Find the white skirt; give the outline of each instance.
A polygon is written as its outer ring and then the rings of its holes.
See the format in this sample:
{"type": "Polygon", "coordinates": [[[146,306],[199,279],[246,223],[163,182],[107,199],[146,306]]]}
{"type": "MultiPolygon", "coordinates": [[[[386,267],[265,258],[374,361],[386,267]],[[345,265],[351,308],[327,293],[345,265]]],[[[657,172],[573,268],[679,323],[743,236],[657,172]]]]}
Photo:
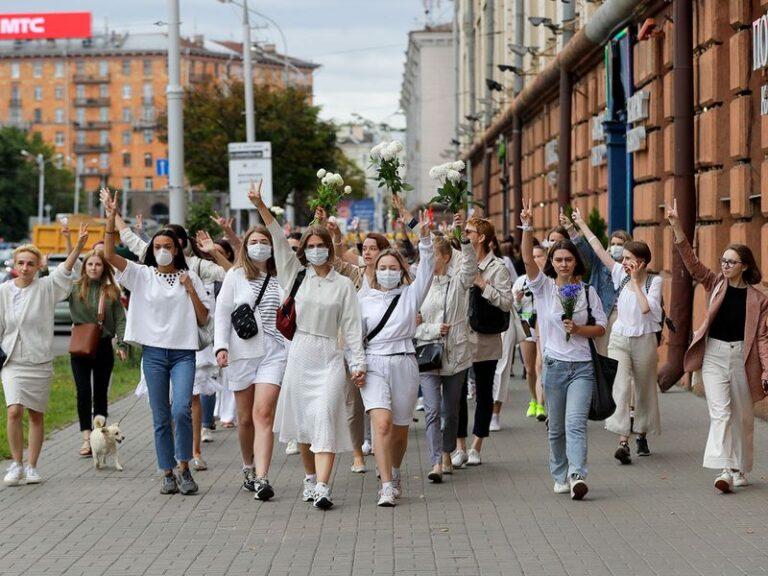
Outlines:
{"type": "Polygon", "coordinates": [[[324,452],[337,453],[352,450],[352,443],[347,422],[346,401],[346,378],[343,355],[337,339],[297,332],[289,349],[285,373],[276,411],[274,430],[278,435],[280,442],[286,443],[293,440],[310,445],[310,449],[316,453],[324,452]]]}
{"type": "Polygon", "coordinates": [[[29,364],[10,361],[2,368],[1,377],[6,406],[18,404],[35,411],[45,413],[48,404],[53,375],[53,362],[38,364],[29,364]]]}

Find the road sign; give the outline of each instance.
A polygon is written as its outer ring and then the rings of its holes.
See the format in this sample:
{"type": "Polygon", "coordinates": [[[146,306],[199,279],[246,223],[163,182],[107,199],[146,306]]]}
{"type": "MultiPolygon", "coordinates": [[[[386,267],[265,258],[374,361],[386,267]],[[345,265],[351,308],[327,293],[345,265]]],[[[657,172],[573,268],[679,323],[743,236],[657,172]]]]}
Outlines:
{"type": "Polygon", "coordinates": [[[164,158],[156,159],[156,176],[168,176],[169,172],[169,163],[168,159],[164,158]]]}
{"type": "Polygon", "coordinates": [[[251,181],[263,180],[262,195],[264,202],[270,208],[273,202],[272,177],[271,142],[254,142],[252,143],[228,143],[229,168],[230,208],[239,210],[244,209],[254,209],[247,196],[251,181]]]}

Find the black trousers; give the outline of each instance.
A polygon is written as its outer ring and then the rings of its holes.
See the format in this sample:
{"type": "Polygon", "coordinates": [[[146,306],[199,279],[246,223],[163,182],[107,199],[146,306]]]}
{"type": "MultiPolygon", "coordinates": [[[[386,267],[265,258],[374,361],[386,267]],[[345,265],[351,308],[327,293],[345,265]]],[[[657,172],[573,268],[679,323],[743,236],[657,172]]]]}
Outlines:
{"type": "Polygon", "coordinates": [[[493,389],[495,372],[498,360],[488,360],[490,361],[477,362],[473,363],[475,378],[475,393],[476,407],[474,417],[473,434],[479,438],[484,438],[489,436],[489,428],[493,411],[493,389]]]}
{"type": "Polygon", "coordinates": [[[111,338],[102,338],[99,343],[97,354],[94,358],[79,356],[71,356],[71,365],[77,392],[77,407],[81,431],[92,430],[92,424],[93,416],[97,415],[108,416],[108,389],[111,375],[114,365],[114,356],[111,338]]]}

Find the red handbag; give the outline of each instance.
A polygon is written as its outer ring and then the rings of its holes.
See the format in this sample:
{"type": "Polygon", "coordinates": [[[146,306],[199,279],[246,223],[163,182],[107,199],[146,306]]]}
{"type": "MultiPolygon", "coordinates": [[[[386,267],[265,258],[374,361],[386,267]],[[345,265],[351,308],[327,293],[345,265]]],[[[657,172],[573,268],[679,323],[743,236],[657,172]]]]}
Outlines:
{"type": "Polygon", "coordinates": [[[281,306],[277,308],[276,323],[276,327],[281,334],[288,340],[292,340],[296,330],[296,320],[295,297],[306,275],[306,268],[298,273],[295,280],[290,293],[281,306]]]}

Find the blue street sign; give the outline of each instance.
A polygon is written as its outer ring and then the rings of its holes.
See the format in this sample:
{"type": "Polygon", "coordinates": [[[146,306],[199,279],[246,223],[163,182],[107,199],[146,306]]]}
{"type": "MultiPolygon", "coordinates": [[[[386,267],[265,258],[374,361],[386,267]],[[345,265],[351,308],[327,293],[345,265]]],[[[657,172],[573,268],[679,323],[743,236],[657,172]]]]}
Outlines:
{"type": "Polygon", "coordinates": [[[168,159],[161,158],[156,160],[156,172],[157,176],[168,176],[169,170],[169,163],[168,159]]]}

